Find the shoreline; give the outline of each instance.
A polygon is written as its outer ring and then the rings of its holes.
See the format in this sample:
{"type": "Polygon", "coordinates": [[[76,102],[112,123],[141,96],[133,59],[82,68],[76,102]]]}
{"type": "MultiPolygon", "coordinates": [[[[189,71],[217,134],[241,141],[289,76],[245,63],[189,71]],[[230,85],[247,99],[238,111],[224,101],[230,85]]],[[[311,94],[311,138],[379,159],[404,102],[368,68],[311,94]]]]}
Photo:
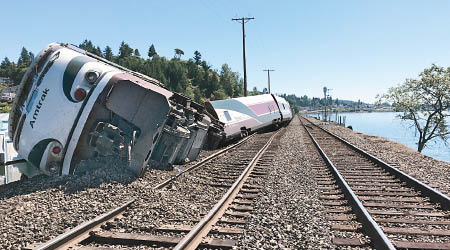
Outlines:
{"type": "MultiPolygon", "coordinates": [[[[410,127],[410,121],[405,121],[400,119],[395,115],[399,112],[373,112],[371,113],[358,112],[354,113],[342,113],[339,115],[344,116],[347,114],[346,119],[345,127],[351,126],[356,133],[360,133],[381,138],[398,143],[406,147],[415,152],[417,152],[417,144],[418,138],[415,133],[415,128],[412,124],[410,127]]],[[[445,143],[439,138],[435,138],[428,142],[421,154],[439,161],[450,163],[449,148],[445,148],[445,143]]],[[[308,116],[307,114],[303,116],[314,118],[317,122],[324,122],[319,120],[314,116],[308,116]]],[[[330,121],[334,126],[340,126],[333,121],[330,121]]]]}

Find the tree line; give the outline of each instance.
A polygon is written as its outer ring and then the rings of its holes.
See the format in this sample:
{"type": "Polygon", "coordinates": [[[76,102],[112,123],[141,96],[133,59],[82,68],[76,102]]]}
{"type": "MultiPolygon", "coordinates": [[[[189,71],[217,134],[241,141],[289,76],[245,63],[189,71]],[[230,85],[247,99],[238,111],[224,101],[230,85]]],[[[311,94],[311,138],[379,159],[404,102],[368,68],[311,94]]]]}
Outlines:
{"type": "MultiPolygon", "coordinates": [[[[211,100],[218,100],[230,98],[239,97],[243,95],[243,80],[237,72],[232,71],[228,64],[223,64],[219,70],[214,69],[207,61],[203,60],[200,52],[196,50],[193,54],[193,57],[186,60],[180,58],[185,55],[184,51],[178,48],[174,49],[174,56],[169,59],[158,54],[154,45],[155,44],[151,44],[146,52],[147,56],[145,59],[139,49],[134,49],[130,45],[123,41],[119,47],[118,53],[114,54],[111,47],[107,46],[103,49],[99,46],[94,45],[92,41],[88,40],[84,40],[78,47],[134,71],[147,75],[160,81],[170,90],[187,96],[200,103],[211,100]]],[[[13,85],[19,84],[21,79],[34,58],[34,54],[23,47],[16,63],[5,57],[0,65],[0,77],[8,77],[13,81],[13,85]]],[[[311,98],[305,95],[301,97],[283,94],[282,96],[291,104],[295,111],[299,111],[299,107],[319,107],[324,106],[324,99],[315,97],[311,98]]],[[[259,91],[255,86],[252,91],[248,91],[248,95],[255,95],[267,93],[267,89],[259,91]]],[[[333,100],[337,104],[339,100],[333,100]]],[[[328,103],[330,104],[332,100],[330,99],[328,103]]]]}
{"type": "Polygon", "coordinates": [[[300,108],[304,108],[306,107],[316,109],[321,108],[327,106],[333,106],[354,107],[359,107],[362,105],[366,104],[360,101],[361,100],[356,101],[346,100],[341,100],[337,98],[333,99],[330,95],[325,102],[325,98],[313,97],[309,97],[305,95],[299,97],[294,94],[281,94],[280,96],[286,99],[294,109],[295,112],[297,113],[300,108]]]}
{"type": "Polygon", "coordinates": [[[20,84],[19,83],[34,58],[34,54],[31,52],[27,51],[27,49],[23,47],[22,49],[19,57],[17,63],[12,61],[10,61],[6,56],[0,64],[0,77],[6,77],[10,78],[13,82],[14,85],[20,84]]]}
{"type": "MultiPolygon", "coordinates": [[[[199,51],[195,51],[192,58],[186,60],[180,59],[184,55],[184,51],[178,48],[174,49],[174,57],[169,59],[158,54],[154,45],[150,45],[147,52],[147,58],[143,58],[142,54],[138,49],[134,49],[128,44],[123,41],[120,45],[118,54],[114,54],[111,47],[107,46],[103,49],[95,45],[89,40],[85,40],[78,46],[89,52],[113,62],[134,71],[147,75],[158,80],[164,84],[169,90],[183,94],[198,102],[202,103],[209,100],[218,100],[242,96],[243,90],[243,81],[238,72],[233,72],[227,63],[223,64],[219,70],[213,69],[211,65],[206,61],[202,59],[202,55],[199,51]]],[[[0,64],[0,77],[8,77],[12,80],[14,85],[19,84],[21,79],[34,58],[34,55],[23,47],[17,62],[10,61],[6,56],[0,64]]],[[[260,94],[253,92],[249,92],[252,94],[260,94]]]]}

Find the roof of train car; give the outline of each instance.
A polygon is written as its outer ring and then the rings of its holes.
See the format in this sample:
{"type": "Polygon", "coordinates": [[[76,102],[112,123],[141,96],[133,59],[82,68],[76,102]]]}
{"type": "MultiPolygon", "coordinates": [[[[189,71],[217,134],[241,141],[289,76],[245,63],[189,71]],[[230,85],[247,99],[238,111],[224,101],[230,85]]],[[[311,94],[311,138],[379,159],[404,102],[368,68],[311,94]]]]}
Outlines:
{"type": "Polygon", "coordinates": [[[236,100],[243,103],[247,105],[250,105],[263,102],[272,101],[273,101],[273,98],[271,94],[260,94],[262,95],[249,96],[245,97],[241,97],[224,100],[214,101],[212,102],[219,102],[232,100],[236,100]]]}
{"type": "MultiPolygon", "coordinates": [[[[273,101],[274,103],[274,100],[271,94],[262,94],[264,95],[251,96],[234,98],[230,99],[213,101],[209,102],[214,108],[215,109],[219,109],[234,110],[250,116],[256,118],[255,113],[249,106],[257,104],[262,103],[273,101]]],[[[278,111],[278,107],[273,107],[277,109],[278,111]]]]}

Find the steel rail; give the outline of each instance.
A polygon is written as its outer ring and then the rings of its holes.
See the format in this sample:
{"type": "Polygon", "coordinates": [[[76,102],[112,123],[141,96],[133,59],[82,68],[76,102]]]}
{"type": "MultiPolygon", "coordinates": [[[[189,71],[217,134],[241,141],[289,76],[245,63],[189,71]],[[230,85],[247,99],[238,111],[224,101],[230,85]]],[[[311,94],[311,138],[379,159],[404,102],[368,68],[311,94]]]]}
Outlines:
{"type": "Polygon", "coordinates": [[[220,218],[225,212],[228,207],[236,196],[243,185],[245,181],[250,174],[256,164],[268,148],[275,137],[281,130],[280,130],[271,136],[267,142],[257,153],[239,177],[233,184],[230,188],[219,201],[199,223],[176,245],[174,249],[176,250],[183,249],[196,249],[200,244],[203,238],[209,233],[213,226],[220,218]]]}
{"type": "Polygon", "coordinates": [[[89,237],[89,232],[100,225],[109,220],[117,216],[127,209],[131,204],[135,202],[135,198],[118,207],[91,220],[83,223],[76,227],[60,235],[55,238],[50,240],[35,248],[35,250],[45,250],[56,249],[64,247],[68,244],[72,244],[71,242],[76,239],[80,241],[85,240],[83,239],[89,237]],[[81,236],[86,235],[86,237],[81,236]],[[81,237],[81,239],[78,238],[81,237]]]}
{"type": "Polygon", "coordinates": [[[396,249],[384,233],[380,227],[370,215],[366,209],[340,173],[322,149],[318,143],[305,125],[300,119],[301,123],[311,139],[333,175],[344,194],[344,195],[349,202],[352,208],[358,219],[364,226],[363,228],[367,235],[371,238],[374,245],[377,249],[387,249],[394,250],[396,249]]]}
{"type": "Polygon", "coordinates": [[[227,147],[209,156],[192,166],[179,173],[178,174],[173,176],[159,184],[152,188],[155,189],[160,189],[166,186],[185,173],[190,171],[203,165],[211,160],[216,157],[240,145],[256,135],[258,133],[255,133],[251,135],[234,144],[227,147]]]}
{"type": "Polygon", "coordinates": [[[309,122],[327,133],[366,157],[375,163],[379,166],[404,182],[408,185],[413,187],[415,190],[421,192],[422,196],[429,197],[431,202],[440,204],[441,208],[446,210],[450,210],[450,198],[446,195],[422,182],[418,180],[404,172],[396,168],[391,166],[387,163],[375,156],[366,151],[365,151],[354,145],[342,138],[334,134],[326,129],[321,127],[306,119],[309,122]]]}

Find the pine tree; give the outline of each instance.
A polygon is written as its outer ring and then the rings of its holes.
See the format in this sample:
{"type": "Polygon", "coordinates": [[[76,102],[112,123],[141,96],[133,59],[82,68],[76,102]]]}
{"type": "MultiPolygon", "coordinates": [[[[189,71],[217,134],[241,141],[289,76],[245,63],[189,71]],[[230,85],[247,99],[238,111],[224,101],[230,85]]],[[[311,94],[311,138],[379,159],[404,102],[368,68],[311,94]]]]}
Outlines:
{"type": "Polygon", "coordinates": [[[119,49],[119,58],[124,58],[132,55],[133,53],[133,49],[127,44],[123,41],[122,42],[119,49]]]}
{"type": "Polygon", "coordinates": [[[17,64],[20,66],[28,67],[31,63],[31,58],[29,52],[25,49],[27,48],[23,47],[17,64]]]}
{"type": "Polygon", "coordinates": [[[107,46],[106,47],[103,53],[103,57],[108,60],[111,61],[113,60],[113,53],[111,47],[107,46]]]}
{"type": "Polygon", "coordinates": [[[200,65],[201,63],[201,54],[197,49],[194,53],[194,60],[197,65],[200,65]]]}
{"type": "Polygon", "coordinates": [[[5,69],[11,66],[12,63],[11,62],[8,57],[5,57],[3,61],[1,62],[0,67],[1,69],[5,69]]]}
{"type": "Polygon", "coordinates": [[[92,42],[89,40],[85,39],[78,47],[89,52],[93,53],[95,49],[92,42]]]}
{"type": "Polygon", "coordinates": [[[149,58],[151,58],[155,55],[157,55],[154,45],[152,44],[149,49],[148,54],[149,58]]]}
{"type": "Polygon", "coordinates": [[[93,53],[98,56],[102,57],[102,52],[100,47],[98,46],[95,48],[94,49],[93,53]]]}
{"type": "Polygon", "coordinates": [[[138,49],[135,49],[134,51],[134,55],[138,57],[140,57],[140,53],[138,49]]]}

